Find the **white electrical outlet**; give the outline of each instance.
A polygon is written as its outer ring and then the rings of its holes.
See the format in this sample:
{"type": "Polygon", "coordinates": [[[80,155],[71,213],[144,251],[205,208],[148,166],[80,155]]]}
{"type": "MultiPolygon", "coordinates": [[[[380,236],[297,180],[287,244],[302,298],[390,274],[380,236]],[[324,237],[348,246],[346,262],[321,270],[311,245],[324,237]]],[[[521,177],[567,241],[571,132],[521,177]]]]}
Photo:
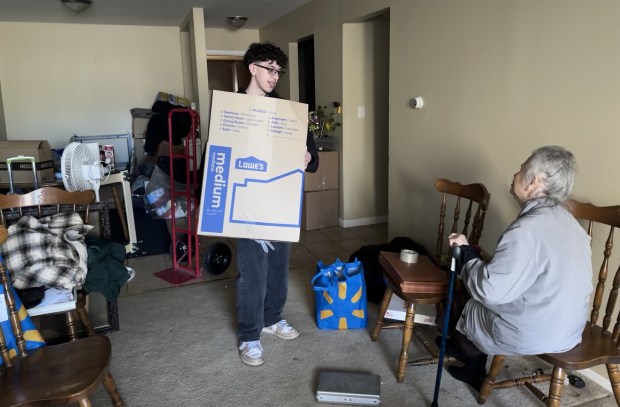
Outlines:
{"type": "Polygon", "coordinates": [[[357,115],[360,119],[365,117],[365,106],[358,106],[358,113],[357,115]]]}

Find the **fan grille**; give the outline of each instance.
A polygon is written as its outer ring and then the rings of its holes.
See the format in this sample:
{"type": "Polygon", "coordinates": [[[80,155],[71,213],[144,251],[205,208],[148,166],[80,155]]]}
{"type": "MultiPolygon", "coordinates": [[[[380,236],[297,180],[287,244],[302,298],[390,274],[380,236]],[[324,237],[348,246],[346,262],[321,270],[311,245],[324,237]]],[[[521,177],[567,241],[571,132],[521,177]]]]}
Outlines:
{"type": "Polygon", "coordinates": [[[95,190],[98,198],[98,191],[103,173],[101,163],[99,159],[91,150],[88,146],[83,143],[72,142],[67,145],[64,150],[61,159],[61,170],[64,187],[68,191],[74,191],[95,190]]]}

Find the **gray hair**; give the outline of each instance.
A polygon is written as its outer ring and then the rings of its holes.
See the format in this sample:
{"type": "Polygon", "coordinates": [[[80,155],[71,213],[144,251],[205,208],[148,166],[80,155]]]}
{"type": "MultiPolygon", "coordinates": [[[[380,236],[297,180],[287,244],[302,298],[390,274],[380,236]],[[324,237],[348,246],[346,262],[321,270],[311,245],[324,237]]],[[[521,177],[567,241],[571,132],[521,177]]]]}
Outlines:
{"type": "Polygon", "coordinates": [[[536,178],[540,178],[540,189],[534,193],[534,197],[547,196],[559,202],[565,201],[572,192],[577,164],[574,155],[569,151],[559,146],[545,146],[534,150],[532,154],[528,159],[524,167],[523,182],[524,186],[529,184],[536,178]]]}

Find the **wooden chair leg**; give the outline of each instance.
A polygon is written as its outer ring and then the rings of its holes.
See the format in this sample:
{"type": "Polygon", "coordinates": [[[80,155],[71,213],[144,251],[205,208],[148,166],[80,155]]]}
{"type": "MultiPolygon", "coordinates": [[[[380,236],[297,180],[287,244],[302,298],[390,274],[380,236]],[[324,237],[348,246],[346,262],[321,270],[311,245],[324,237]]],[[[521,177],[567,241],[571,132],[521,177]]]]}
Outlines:
{"type": "Polygon", "coordinates": [[[393,292],[388,286],[385,290],[384,296],[381,303],[377,319],[371,335],[371,340],[375,342],[378,338],[383,326],[385,312],[387,311],[389,304],[393,294],[393,292]]]}
{"type": "Polygon", "coordinates": [[[405,375],[408,364],[408,351],[410,344],[412,336],[413,330],[415,311],[415,303],[407,303],[406,306],[407,307],[405,323],[403,330],[403,337],[402,346],[397,369],[397,382],[401,384],[404,380],[405,375]]]}
{"type": "Polygon", "coordinates": [[[545,405],[548,407],[560,407],[561,403],[561,397],[564,385],[565,373],[565,369],[555,366],[554,367],[549,388],[549,395],[545,405]]]}
{"type": "Polygon", "coordinates": [[[484,404],[489,396],[495,382],[497,374],[498,374],[502,366],[506,356],[498,355],[494,355],[489,371],[481,388],[479,393],[478,404],[484,404]]]}
{"type": "Polygon", "coordinates": [[[124,407],[125,404],[117,389],[116,385],[109,370],[107,370],[105,375],[103,383],[106,390],[112,400],[114,407],[124,407]]]}
{"type": "Polygon", "coordinates": [[[78,306],[77,310],[80,320],[84,326],[85,329],[88,336],[91,336],[95,334],[95,332],[93,328],[92,329],[92,324],[89,317],[85,307],[83,306],[78,306]]]}
{"type": "Polygon", "coordinates": [[[94,330],[86,309],[87,307],[87,294],[83,292],[80,292],[77,299],[76,306],[77,311],[81,322],[85,329],[88,336],[91,336],[95,334],[94,330]]]}
{"type": "Polygon", "coordinates": [[[78,339],[77,324],[78,315],[76,310],[72,310],[67,312],[66,312],[65,316],[67,329],[68,331],[70,341],[74,341],[78,339]]]}
{"type": "Polygon", "coordinates": [[[91,402],[89,398],[85,398],[85,399],[80,400],[78,404],[79,406],[80,407],[90,407],[92,406],[91,402]]]}
{"type": "Polygon", "coordinates": [[[607,364],[606,366],[611,385],[617,405],[620,405],[620,371],[617,364],[607,364]]]}

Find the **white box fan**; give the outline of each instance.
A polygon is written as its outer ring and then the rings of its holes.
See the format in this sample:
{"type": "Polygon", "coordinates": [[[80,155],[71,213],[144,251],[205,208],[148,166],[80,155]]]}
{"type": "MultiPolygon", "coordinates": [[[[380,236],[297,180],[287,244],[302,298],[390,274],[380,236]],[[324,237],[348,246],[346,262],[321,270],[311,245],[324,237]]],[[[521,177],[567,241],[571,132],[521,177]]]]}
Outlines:
{"type": "Polygon", "coordinates": [[[64,149],[61,159],[61,173],[64,186],[67,191],[71,192],[89,190],[94,190],[96,197],[96,201],[100,202],[99,193],[100,186],[104,175],[103,165],[100,159],[98,143],[86,143],[70,142],[64,149]]]}

